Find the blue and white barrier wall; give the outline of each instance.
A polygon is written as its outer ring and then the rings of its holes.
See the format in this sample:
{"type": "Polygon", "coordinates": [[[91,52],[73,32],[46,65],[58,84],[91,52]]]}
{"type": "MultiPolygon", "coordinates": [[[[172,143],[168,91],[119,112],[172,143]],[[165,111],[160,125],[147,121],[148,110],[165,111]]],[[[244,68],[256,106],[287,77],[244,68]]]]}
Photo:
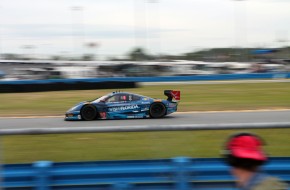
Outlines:
{"type": "MultiPolygon", "coordinates": [[[[29,164],[11,164],[3,165],[1,173],[2,177],[1,187],[9,190],[24,189],[47,190],[69,190],[67,189],[77,190],[148,190],[152,189],[157,190],[173,189],[178,190],[192,190],[196,189],[209,190],[236,190],[234,179],[229,172],[230,168],[219,158],[198,158],[176,157],[178,158],[167,159],[145,160],[102,161],[82,162],[67,162],[55,163],[48,161],[40,161],[29,164]]],[[[289,184],[290,182],[290,157],[271,157],[267,164],[262,169],[267,173],[280,178],[289,184]]]]}
{"type": "Polygon", "coordinates": [[[18,92],[41,91],[68,90],[94,89],[103,89],[132,88],[136,87],[136,82],[169,82],[192,81],[207,81],[230,80],[244,80],[267,79],[290,79],[290,73],[282,73],[261,73],[239,74],[230,74],[208,75],[202,75],[180,76],[171,76],[149,77],[119,77],[97,78],[75,79],[60,79],[38,80],[27,80],[5,81],[0,81],[0,92],[18,92]]]}

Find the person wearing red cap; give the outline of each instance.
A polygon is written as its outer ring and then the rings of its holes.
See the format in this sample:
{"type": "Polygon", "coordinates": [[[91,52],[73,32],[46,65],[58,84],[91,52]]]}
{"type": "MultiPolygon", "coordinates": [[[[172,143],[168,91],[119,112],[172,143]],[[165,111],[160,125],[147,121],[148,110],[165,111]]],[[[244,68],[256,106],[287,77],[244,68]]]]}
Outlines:
{"type": "Polygon", "coordinates": [[[242,190],[287,190],[287,184],[283,182],[279,179],[268,175],[260,171],[260,167],[265,164],[268,159],[266,154],[261,147],[264,145],[264,141],[258,136],[254,134],[250,133],[239,133],[230,136],[226,142],[224,146],[223,155],[227,164],[231,166],[231,172],[237,180],[238,187],[242,190]]]}

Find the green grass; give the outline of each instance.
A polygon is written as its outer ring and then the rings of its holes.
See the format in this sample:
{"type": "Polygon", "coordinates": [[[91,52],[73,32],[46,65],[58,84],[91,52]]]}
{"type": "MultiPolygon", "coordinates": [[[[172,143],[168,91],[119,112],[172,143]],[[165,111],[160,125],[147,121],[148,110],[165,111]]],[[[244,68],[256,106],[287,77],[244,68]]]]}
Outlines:
{"type": "MultiPolygon", "coordinates": [[[[222,144],[226,137],[235,130],[226,130],[212,131],[208,130],[206,131],[166,132],[120,133],[78,134],[56,135],[7,136],[2,138],[2,151],[0,154],[5,163],[15,163],[32,162],[38,160],[65,161],[104,160],[167,158],[178,156],[203,157],[218,157],[222,144]]],[[[252,83],[248,84],[209,84],[199,85],[187,84],[151,86],[144,86],[139,88],[122,90],[158,98],[166,98],[163,94],[163,89],[172,89],[181,90],[181,101],[179,105],[179,111],[196,111],[229,110],[262,109],[290,108],[290,83],[252,83]]],[[[112,91],[110,90],[86,90],[84,91],[70,91],[27,93],[7,93],[0,94],[0,116],[46,115],[61,115],[69,108],[79,101],[90,100],[112,91]]],[[[261,130],[249,130],[260,134],[268,142],[267,151],[274,156],[290,156],[290,129],[265,129],[261,130]]]]}
{"type": "MultiPolygon", "coordinates": [[[[117,133],[80,134],[44,135],[11,136],[3,137],[2,142],[2,152],[4,163],[18,163],[31,162],[39,160],[66,161],[110,160],[139,159],[164,158],[169,158],[178,156],[201,157],[219,157],[222,146],[226,138],[237,130],[208,130],[204,131],[182,131],[160,132],[139,132],[117,133]]],[[[290,129],[256,129],[254,130],[246,130],[261,135],[267,143],[266,150],[272,156],[290,156],[290,129]]]]}
{"type": "MultiPolygon", "coordinates": [[[[158,98],[166,98],[163,94],[163,89],[176,89],[181,90],[181,101],[179,107],[179,111],[206,111],[233,110],[256,109],[290,108],[290,83],[252,83],[248,84],[208,84],[196,85],[196,84],[145,86],[133,89],[124,89],[122,90],[158,98]]],[[[90,100],[103,95],[112,91],[113,90],[86,90],[82,91],[59,91],[49,92],[27,93],[4,93],[0,94],[0,116],[43,115],[62,115],[69,108],[78,102],[86,100],[90,100]]]]}

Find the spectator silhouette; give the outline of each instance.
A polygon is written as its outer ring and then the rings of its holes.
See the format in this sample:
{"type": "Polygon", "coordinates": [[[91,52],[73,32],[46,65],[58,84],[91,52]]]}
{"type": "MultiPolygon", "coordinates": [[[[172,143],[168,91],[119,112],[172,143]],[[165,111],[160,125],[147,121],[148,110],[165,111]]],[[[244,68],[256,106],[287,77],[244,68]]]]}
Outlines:
{"type": "Polygon", "coordinates": [[[258,136],[254,134],[250,133],[237,133],[229,137],[224,146],[223,155],[227,164],[231,167],[231,172],[233,176],[237,179],[237,186],[242,190],[287,190],[287,184],[283,182],[279,179],[275,177],[268,175],[261,171],[261,166],[266,163],[268,159],[266,154],[261,147],[264,145],[264,141],[258,136]]]}

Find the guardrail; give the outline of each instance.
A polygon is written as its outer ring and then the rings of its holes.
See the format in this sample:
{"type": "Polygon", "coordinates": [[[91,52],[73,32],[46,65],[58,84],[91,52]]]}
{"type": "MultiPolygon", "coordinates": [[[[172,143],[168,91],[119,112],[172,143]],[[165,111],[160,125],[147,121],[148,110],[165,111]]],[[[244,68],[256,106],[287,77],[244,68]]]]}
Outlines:
{"type": "MultiPolygon", "coordinates": [[[[229,168],[223,163],[222,159],[216,158],[194,158],[178,157],[170,159],[144,160],[105,161],[81,162],[67,162],[55,163],[47,161],[41,161],[30,164],[8,164],[3,166],[3,176],[2,187],[9,190],[22,189],[51,190],[55,189],[60,190],[74,189],[83,190],[88,190],[92,189],[97,190],[131,190],[135,189],[142,190],[154,189],[155,190],[168,189],[187,190],[191,189],[216,190],[231,190],[235,189],[234,179],[229,172],[229,168]]],[[[269,174],[279,177],[290,184],[290,157],[272,157],[263,169],[269,174]]]]}

